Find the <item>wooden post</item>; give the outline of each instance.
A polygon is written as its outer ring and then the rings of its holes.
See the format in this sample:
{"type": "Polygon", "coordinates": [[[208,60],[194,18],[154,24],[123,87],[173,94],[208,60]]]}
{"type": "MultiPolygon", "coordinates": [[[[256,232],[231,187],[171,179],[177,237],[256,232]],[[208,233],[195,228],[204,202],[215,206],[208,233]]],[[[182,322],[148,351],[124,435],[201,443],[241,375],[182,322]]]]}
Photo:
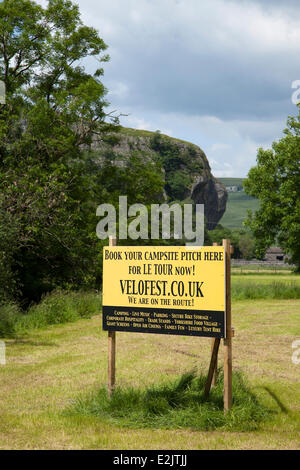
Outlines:
{"type": "MultiPolygon", "coordinates": [[[[218,351],[217,354],[215,361],[215,366],[213,372],[211,383],[211,386],[215,386],[216,384],[217,377],[218,361],[218,351]]],[[[211,352],[213,355],[213,352],[215,344],[215,338],[212,338],[211,343],[211,352]]],[[[217,242],[213,242],[213,246],[218,246],[218,244],[217,242]]]]}
{"type": "Polygon", "coordinates": [[[225,248],[226,292],[225,310],[226,314],[226,332],[224,340],[224,413],[226,413],[231,409],[232,403],[232,336],[231,313],[231,254],[230,239],[223,239],[223,247],[225,248]]]}
{"type": "Polygon", "coordinates": [[[208,375],[205,387],[204,395],[206,398],[209,394],[211,387],[213,379],[213,377],[216,371],[216,368],[218,353],[220,342],[220,338],[213,338],[213,341],[212,346],[213,344],[211,359],[209,368],[208,375]]]}
{"type": "MultiPolygon", "coordinates": [[[[218,356],[217,354],[215,361],[213,373],[212,378],[211,385],[213,388],[216,384],[217,378],[218,360],[218,356]]],[[[212,355],[214,350],[216,339],[218,338],[212,338],[211,343],[211,353],[212,355]]],[[[217,353],[218,355],[218,352],[217,353]]]]}
{"type": "MultiPolygon", "coordinates": [[[[108,331],[108,396],[111,397],[113,393],[115,385],[115,376],[116,346],[116,332],[114,331],[108,331]]],[[[117,241],[116,237],[110,236],[109,239],[109,246],[115,246],[117,245],[117,241]]]]}

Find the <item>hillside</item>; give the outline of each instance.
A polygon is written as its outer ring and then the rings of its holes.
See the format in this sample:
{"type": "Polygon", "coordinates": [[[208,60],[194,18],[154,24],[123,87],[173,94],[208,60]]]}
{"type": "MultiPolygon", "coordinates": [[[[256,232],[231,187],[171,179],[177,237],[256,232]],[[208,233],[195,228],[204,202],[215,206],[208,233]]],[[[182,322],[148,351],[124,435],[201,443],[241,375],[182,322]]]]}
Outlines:
{"type": "MultiPolygon", "coordinates": [[[[236,192],[228,192],[228,199],[227,204],[226,211],[220,221],[220,224],[228,228],[232,229],[237,228],[241,228],[245,219],[247,215],[247,210],[251,209],[252,211],[256,211],[259,207],[259,200],[256,199],[248,195],[243,191],[236,192]]],[[[242,186],[243,178],[219,178],[219,179],[225,187],[232,186],[242,186]]]]}
{"type": "Polygon", "coordinates": [[[243,191],[232,192],[226,190],[226,187],[235,186],[240,189],[243,184],[243,178],[215,178],[212,174],[208,159],[202,149],[196,145],[189,142],[152,131],[122,127],[119,133],[109,135],[104,141],[94,142],[93,147],[97,161],[101,164],[106,159],[111,156],[122,165],[128,160],[130,155],[135,155],[149,162],[150,165],[157,161],[161,164],[165,181],[164,196],[161,202],[184,201],[192,200],[196,203],[205,205],[205,213],[208,223],[208,229],[212,230],[219,223],[228,228],[241,228],[248,209],[257,210],[259,206],[259,201],[249,196],[243,191]]]}
{"type": "Polygon", "coordinates": [[[239,186],[237,187],[243,186],[243,182],[244,178],[229,177],[223,178],[219,177],[221,178],[217,178],[224,184],[225,188],[227,186],[239,186]]]}
{"type": "Polygon", "coordinates": [[[227,192],[223,184],[213,176],[207,157],[201,148],[191,143],[164,135],[158,131],[154,132],[124,128],[118,133],[112,133],[101,141],[94,141],[92,147],[94,154],[94,160],[100,167],[108,163],[125,167],[131,165],[134,158],[146,162],[150,169],[152,165],[159,165],[164,181],[164,193],[161,197],[161,202],[186,201],[193,200],[195,204],[204,204],[204,211],[207,222],[207,228],[210,230],[214,229],[226,210],[227,192]]]}

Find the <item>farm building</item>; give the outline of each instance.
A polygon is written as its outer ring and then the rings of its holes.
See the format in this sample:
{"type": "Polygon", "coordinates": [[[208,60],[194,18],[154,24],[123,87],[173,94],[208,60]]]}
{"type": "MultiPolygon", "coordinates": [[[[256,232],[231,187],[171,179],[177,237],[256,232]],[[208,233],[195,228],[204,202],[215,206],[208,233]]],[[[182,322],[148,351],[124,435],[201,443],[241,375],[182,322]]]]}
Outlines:
{"type": "Polygon", "coordinates": [[[267,261],[276,262],[285,262],[286,258],[286,257],[283,251],[280,247],[270,247],[266,252],[265,256],[265,260],[267,261]]]}

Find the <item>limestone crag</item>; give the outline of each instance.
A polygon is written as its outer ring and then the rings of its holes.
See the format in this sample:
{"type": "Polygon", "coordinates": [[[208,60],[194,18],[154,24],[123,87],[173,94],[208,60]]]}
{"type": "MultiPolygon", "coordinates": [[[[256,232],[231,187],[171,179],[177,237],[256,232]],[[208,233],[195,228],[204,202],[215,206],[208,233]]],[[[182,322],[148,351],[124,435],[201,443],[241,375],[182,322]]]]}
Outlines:
{"type": "Polygon", "coordinates": [[[225,213],[228,194],[224,185],[213,176],[207,157],[201,148],[193,144],[153,132],[122,128],[121,132],[112,136],[105,142],[94,142],[92,148],[100,162],[105,152],[111,151],[120,156],[116,164],[120,165],[126,161],[126,157],[132,152],[138,153],[145,160],[151,162],[159,160],[162,164],[162,169],[166,183],[164,192],[166,200],[185,200],[189,199],[199,204],[204,204],[204,211],[207,222],[207,228],[212,231],[225,213]]]}

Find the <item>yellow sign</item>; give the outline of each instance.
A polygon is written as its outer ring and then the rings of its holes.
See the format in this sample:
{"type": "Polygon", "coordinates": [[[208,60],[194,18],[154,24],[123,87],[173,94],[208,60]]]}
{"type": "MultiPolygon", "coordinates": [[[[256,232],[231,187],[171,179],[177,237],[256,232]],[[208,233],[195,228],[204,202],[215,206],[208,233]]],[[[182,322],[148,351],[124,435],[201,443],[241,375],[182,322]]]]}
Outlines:
{"type": "Polygon", "coordinates": [[[119,247],[105,247],[103,255],[103,327],[108,330],[137,331],[176,334],[196,334],[200,336],[224,336],[225,294],[225,256],[223,247],[140,247],[136,246],[128,247],[119,247]]]}

